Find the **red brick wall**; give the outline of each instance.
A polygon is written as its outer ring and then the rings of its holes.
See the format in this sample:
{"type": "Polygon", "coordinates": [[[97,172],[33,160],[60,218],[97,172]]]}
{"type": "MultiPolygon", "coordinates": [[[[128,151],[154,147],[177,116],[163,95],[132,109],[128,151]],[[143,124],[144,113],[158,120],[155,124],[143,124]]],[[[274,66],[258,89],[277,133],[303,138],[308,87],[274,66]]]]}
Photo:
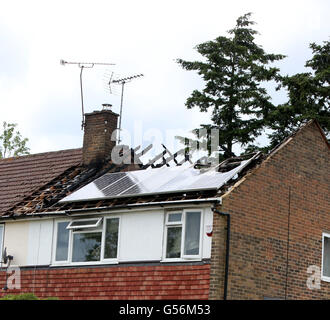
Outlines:
{"type": "Polygon", "coordinates": [[[87,165],[104,161],[106,157],[110,156],[112,148],[116,145],[116,141],[112,141],[111,138],[113,131],[117,129],[117,121],[118,115],[109,110],[104,110],[100,111],[95,111],[91,113],[85,114],[85,126],[84,130],[83,151],[83,164],[87,165]]]}
{"type": "MultiPolygon", "coordinates": [[[[7,290],[7,294],[31,292],[40,297],[57,297],[61,299],[162,299],[207,299],[209,290],[210,268],[209,264],[201,265],[170,265],[148,266],[121,266],[99,267],[61,268],[50,268],[21,270],[21,290],[7,290]]],[[[0,287],[4,288],[5,272],[0,272],[0,287]]],[[[0,295],[5,295],[2,290],[0,295]]]]}
{"type": "MultiPolygon", "coordinates": [[[[330,283],[321,281],[321,289],[309,290],[306,283],[309,276],[307,269],[310,265],[315,265],[321,268],[322,250],[322,232],[330,231],[329,148],[322,137],[316,125],[312,123],[304,128],[294,136],[292,140],[285,145],[251,174],[246,177],[245,181],[233,189],[224,199],[220,210],[231,214],[231,229],[228,294],[228,299],[263,299],[267,297],[285,299],[330,299],[330,283]],[[290,210],[289,260],[287,273],[288,224],[288,216],[290,210]]],[[[222,283],[224,260],[224,253],[222,259],[211,259],[211,278],[210,297],[222,299],[223,289],[222,283]],[[218,283],[219,287],[213,287],[212,283],[218,283]]],[[[215,238],[221,244],[216,251],[212,247],[212,254],[221,255],[224,251],[223,229],[226,218],[215,216],[215,221],[222,221],[214,232],[219,234],[215,238]]]]}

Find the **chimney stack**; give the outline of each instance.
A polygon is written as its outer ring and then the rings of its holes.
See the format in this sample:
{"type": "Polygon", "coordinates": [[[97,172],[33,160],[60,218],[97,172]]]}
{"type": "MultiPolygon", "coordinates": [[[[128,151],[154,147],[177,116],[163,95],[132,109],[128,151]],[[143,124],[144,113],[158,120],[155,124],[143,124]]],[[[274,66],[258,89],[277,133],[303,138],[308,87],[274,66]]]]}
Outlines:
{"type": "Polygon", "coordinates": [[[103,110],[85,114],[84,130],[83,151],[83,165],[91,165],[101,163],[108,157],[111,155],[112,148],[116,145],[116,141],[112,141],[111,138],[113,131],[117,129],[118,114],[115,113],[110,110],[111,105],[107,104],[103,104],[103,110]]]}

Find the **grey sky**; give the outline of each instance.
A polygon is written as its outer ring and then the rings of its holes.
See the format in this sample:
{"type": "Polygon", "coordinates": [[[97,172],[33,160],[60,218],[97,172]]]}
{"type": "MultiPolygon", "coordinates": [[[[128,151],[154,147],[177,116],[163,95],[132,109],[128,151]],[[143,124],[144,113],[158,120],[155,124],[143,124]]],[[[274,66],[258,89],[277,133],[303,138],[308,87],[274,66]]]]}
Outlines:
{"type": "MultiPolygon", "coordinates": [[[[304,71],[304,62],[312,55],[308,47],[310,41],[319,43],[329,39],[330,7],[328,0],[304,1],[288,0],[271,1],[191,1],[145,1],[18,1],[1,1],[0,22],[1,65],[0,72],[0,121],[17,122],[22,135],[29,138],[29,146],[32,153],[79,147],[82,143],[79,78],[79,67],[72,65],[60,66],[60,59],[71,61],[116,62],[114,67],[96,67],[84,70],[84,86],[85,112],[100,109],[102,103],[112,103],[115,112],[119,112],[120,90],[117,95],[111,95],[104,89],[104,74],[114,72],[120,76],[144,73],[145,77],[125,85],[123,128],[133,131],[134,126],[142,127],[143,132],[154,128],[162,131],[164,139],[166,130],[171,130],[169,135],[187,131],[207,122],[207,115],[194,110],[186,110],[184,103],[194,88],[202,88],[203,83],[195,73],[182,70],[175,62],[175,58],[200,59],[193,47],[199,43],[214,39],[234,26],[237,17],[248,12],[253,12],[253,20],[257,22],[256,28],[261,34],[256,41],[268,52],[289,55],[284,61],[278,64],[284,74],[304,71]]],[[[284,98],[280,95],[273,95],[277,102],[284,98]]]]}

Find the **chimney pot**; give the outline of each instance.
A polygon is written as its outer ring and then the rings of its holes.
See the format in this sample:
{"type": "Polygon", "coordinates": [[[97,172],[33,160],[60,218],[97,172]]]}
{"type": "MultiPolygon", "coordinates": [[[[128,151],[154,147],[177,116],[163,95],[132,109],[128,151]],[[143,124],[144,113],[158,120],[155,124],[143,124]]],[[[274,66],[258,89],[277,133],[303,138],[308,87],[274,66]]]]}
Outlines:
{"type": "Polygon", "coordinates": [[[103,110],[111,110],[112,106],[113,105],[109,104],[105,103],[106,104],[102,104],[103,110]]]}

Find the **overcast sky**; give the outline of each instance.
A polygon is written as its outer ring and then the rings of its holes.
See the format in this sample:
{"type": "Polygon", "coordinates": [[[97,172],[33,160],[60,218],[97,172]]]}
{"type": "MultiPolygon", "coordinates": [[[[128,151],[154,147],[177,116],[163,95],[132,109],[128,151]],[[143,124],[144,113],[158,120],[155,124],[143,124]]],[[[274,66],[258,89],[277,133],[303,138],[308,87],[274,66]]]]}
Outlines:
{"type": "MultiPolygon", "coordinates": [[[[187,110],[183,103],[194,89],[203,88],[203,83],[194,72],[185,71],[174,60],[178,58],[189,59],[200,59],[194,48],[197,44],[214,39],[234,27],[237,17],[248,12],[253,12],[252,19],[258,23],[254,26],[260,33],[256,41],[269,53],[280,53],[289,56],[279,64],[282,74],[291,74],[304,71],[304,62],[312,56],[308,45],[312,42],[320,43],[329,39],[330,13],[330,2],[326,0],[228,1],[217,0],[135,1],[58,1],[30,1],[0,0],[0,15],[0,123],[4,121],[17,123],[23,136],[29,138],[29,146],[32,153],[82,147],[81,112],[79,77],[80,69],[75,65],[60,66],[60,58],[69,61],[105,62],[116,63],[113,67],[98,66],[84,70],[84,95],[86,112],[101,109],[101,103],[112,103],[114,112],[119,112],[120,100],[120,88],[114,88],[117,94],[111,94],[105,89],[110,72],[122,77],[143,73],[144,77],[127,84],[125,89],[122,127],[133,133],[142,131],[143,145],[159,129],[164,142],[175,148],[168,138],[197,127],[202,123],[208,123],[207,114],[202,114],[195,110],[187,110]]],[[[280,102],[283,97],[274,95],[274,102],[280,102]]],[[[130,143],[135,146],[142,142],[138,140],[130,143]]]]}

